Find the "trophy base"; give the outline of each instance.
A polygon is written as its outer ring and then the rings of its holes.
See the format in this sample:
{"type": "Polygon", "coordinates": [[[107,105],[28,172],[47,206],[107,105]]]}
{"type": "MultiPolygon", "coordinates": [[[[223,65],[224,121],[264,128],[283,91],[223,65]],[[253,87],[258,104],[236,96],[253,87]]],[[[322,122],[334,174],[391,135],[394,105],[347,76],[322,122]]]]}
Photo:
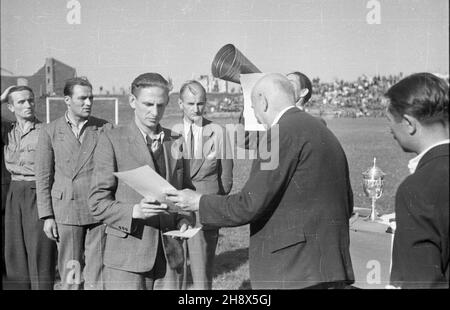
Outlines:
{"type": "Polygon", "coordinates": [[[371,216],[370,214],[362,219],[367,222],[381,222],[383,221],[382,218],[377,215],[373,216],[371,216]]]}

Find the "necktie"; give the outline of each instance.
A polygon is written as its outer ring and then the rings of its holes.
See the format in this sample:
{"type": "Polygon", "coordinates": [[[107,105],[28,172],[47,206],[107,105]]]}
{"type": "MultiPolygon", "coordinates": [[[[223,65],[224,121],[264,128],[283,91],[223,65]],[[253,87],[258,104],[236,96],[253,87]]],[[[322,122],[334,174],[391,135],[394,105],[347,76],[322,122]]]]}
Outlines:
{"type": "Polygon", "coordinates": [[[189,131],[189,140],[190,150],[190,154],[189,154],[191,159],[193,159],[195,155],[195,148],[194,141],[195,141],[193,133],[193,126],[191,123],[189,131]]]}
{"type": "Polygon", "coordinates": [[[159,139],[155,139],[153,140],[148,136],[146,136],[147,147],[152,155],[154,165],[155,165],[156,172],[162,176],[165,177],[166,173],[165,163],[162,151],[163,153],[163,148],[161,143],[159,139]]]}
{"type": "Polygon", "coordinates": [[[160,148],[161,144],[159,140],[160,139],[151,139],[147,134],[146,138],[147,146],[149,150],[152,154],[157,153],[160,148]]]}

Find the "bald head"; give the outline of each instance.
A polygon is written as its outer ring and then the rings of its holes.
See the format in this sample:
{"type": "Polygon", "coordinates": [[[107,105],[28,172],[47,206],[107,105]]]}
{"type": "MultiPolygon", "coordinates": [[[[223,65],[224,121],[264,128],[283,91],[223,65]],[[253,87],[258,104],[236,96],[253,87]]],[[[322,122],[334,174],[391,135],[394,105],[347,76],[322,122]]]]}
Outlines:
{"type": "Polygon", "coordinates": [[[270,125],[278,114],[280,112],[287,107],[295,105],[295,98],[294,89],[291,83],[283,74],[272,73],[266,75],[257,82],[253,88],[251,97],[252,99],[252,105],[256,117],[260,123],[270,125]]]}

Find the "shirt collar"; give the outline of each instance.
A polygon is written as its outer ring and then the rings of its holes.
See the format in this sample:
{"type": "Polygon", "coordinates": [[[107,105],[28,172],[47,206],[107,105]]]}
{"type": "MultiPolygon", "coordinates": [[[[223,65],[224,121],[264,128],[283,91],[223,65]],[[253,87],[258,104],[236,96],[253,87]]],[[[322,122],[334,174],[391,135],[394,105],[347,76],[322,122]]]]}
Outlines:
{"type": "Polygon", "coordinates": [[[69,111],[66,111],[65,116],[66,122],[71,126],[73,126],[79,129],[83,128],[84,126],[88,121],[88,119],[87,119],[79,124],[80,125],[76,125],[76,123],[70,116],[68,112],[69,111]]]}
{"type": "Polygon", "coordinates": [[[411,174],[413,174],[415,171],[420,161],[425,154],[433,148],[437,146],[450,143],[450,139],[445,139],[430,146],[415,157],[410,160],[408,164],[408,168],[409,168],[411,174]]]}
{"type": "Polygon", "coordinates": [[[30,125],[24,128],[24,130],[21,128],[18,121],[14,122],[12,125],[15,130],[19,131],[22,136],[26,135],[27,134],[31,131],[35,129],[36,128],[36,124],[40,123],[40,122],[37,118],[33,118],[35,119],[31,122],[30,121],[30,125]]]}
{"type": "Polygon", "coordinates": [[[297,107],[293,105],[291,106],[289,106],[282,110],[276,117],[273,122],[271,126],[272,127],[276,124],[277,124],[280,119],[289,109],[297,107]]]}
{"type": "MultiPolygon", "coordinates": [[[[148,136],[153,140],[158,140],[161,144],[164,140],[165,135],[161,125],[159,124],[158,123],[157,129],[157,133],[155,134],[149,134],[148,136]]],[[[147,135],[142,129],[137,126],[142,135],[144,139],[144,141],[147,141],[147,135]]]]}
{"type": "Polygon", "coordinates": [[[199,121],[194,122],[190,122],[188,121],[183,117],[184,128],[186,133],[189,132],[189,128],[191,125],[192,123],[193,131],[197,131],[197,130],[202,128],[203,118],[203,117],[198,120],[199,121]]]}

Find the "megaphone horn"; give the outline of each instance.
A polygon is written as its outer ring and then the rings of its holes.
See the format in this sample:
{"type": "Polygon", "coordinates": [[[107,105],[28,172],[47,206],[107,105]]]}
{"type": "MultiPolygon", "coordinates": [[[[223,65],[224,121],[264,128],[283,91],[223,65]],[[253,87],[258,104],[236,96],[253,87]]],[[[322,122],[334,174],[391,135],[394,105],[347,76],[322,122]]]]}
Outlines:
{"type": "Polygon", "coordinates": [[[215,56],[212,65],[212,75],[217,78],[224,80],[229,81],[240,84],[240,74],[255,73],[260,73],[261,71],[251,62],[232,44],[227,44],[220,49],[215,56]]]}

